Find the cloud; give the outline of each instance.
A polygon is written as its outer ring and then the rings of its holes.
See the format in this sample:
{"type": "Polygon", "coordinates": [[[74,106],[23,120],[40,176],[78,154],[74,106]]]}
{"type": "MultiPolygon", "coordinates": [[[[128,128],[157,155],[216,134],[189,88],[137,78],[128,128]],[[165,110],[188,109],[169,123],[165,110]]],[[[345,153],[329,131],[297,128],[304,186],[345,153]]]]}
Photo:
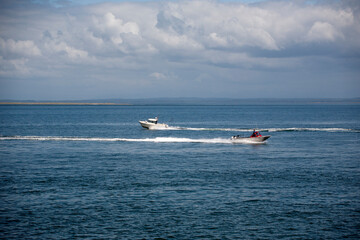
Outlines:
{"type": "MultiPolygon", "coordinates": [[[[76,75],[81,75],[84,79],[98,75],[99,86],[106,79],[115,79],[130,86],[137,86],[137,82],[150,77],[154,79],[165,79],[171,77],[163,73],[172,73],[174,82],[186,89],[192,80],[201,79],[198,83],[205,83],[197,91],[206,91],[206,75],[215,84],[217,78],[229,83],[229,89],[234,88],[233,82],[239,82],[239,71],[265,78],[276,79],[275,73],[292,72],[304,71],[318,67],[319,71],[334,71],[340,67],[355,73],[360,61],[360,27],[359,4],[355,1],[316,2],[298,1],[265,1],[253,4],[207,0],[161,1],[105,3],[90,5],[72,6],[68,3],[65,7],[59,6],[41,5],[25,1],[8,1],[0,10],[0,54],[2,65],[0,77],[17,76],[32,78],[47,76],[56,76],[60,79],[71,78],[76,75]]],[[[219,81],[218,86],[226,87],[219,81]]]]}
{"type": "Polygon", "coordinates": [[[326,41],[332,42],[336,40],[338,38],[344,38],[342,34],[336,30],[334,26],[333,27],[330,23],[324,22],[315,22],[309,31],[306,36],[306,40],[310,42],[328,42],[326,41]]]}
{"type": "Polygon", "coordinates": [[[8,56],[8,57],[12,55],[23,56],[29,57],[34,56],[38,56],[42,55],[40,49],[36,46],[34,42],[30,40],[24,40],[26,41],[18,40],[18,41],[11,39],[4,40],[4,39],[0,37],[0,51],[3,56],[8,56]]]}
{"type": "Polygon", "coordinates": [[[131,34],[138,35],[139,33],[139,29],[138,25],[134,22],[129,22],[123,23],[123,20],[119,18],[116,18],[114,14],[110,12],[108,12],[103,16],[99,18],[98,17],[94,17],[95,27],[103,36],[107,36],[111,41],[113,44],[118,45],[123,43],[123,40],[121,36],[124,34],[131,34]]]}
{"type": "Polygon", "coordinates": [[[82,59],[86,59],[88,57],[88,53],[85,51],[77,49],[73,47],[67,45],[67,43],[63,42],[52,42],[52,41],[47,43],[43,46],[50,52],[52,52],[55,54],[60,54],[64,53],[70,60],[82,59]]]}
{"type": "Polygon", "coordinates": [[[162,80],[167,78],[165,75],[165,74],[157,72],[154,72],[149,75],[149,76],[154,78],[158,80],[162,80]]]}
{"type": "Polygon", "coordinates": [[[28,61],[28,60],[24,58],[18,59],[4,60],[2,56],[0,56],[0,76],[12,77],[17,76],[21,76],[29,74],[29,69],[26,65],[26,64],[28,61]],[[15,76],[14,74],[15,72],[15,76]]]}

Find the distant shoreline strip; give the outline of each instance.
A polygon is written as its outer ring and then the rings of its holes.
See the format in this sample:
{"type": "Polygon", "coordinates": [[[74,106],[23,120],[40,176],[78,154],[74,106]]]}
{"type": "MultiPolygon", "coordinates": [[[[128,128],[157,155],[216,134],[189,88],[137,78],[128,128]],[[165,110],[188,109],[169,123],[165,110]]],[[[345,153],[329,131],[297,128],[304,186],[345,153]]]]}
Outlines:
{"type": "Polygon", "coordinates": [[[0,102],[0,105],[90,105],[94,106],[99,105],[121,105],[125,106],[130,105],[132,104],[124,103],[85,103],[67,102],[0,102]]]}

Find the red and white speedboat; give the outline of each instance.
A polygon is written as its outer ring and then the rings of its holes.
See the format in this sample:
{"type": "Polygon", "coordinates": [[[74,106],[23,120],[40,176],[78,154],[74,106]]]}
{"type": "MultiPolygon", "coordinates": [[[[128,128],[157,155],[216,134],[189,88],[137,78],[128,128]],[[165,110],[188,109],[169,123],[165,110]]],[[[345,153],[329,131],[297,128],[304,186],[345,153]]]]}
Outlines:
{"type": "Polygon", "coordinates": [[[270,136],[266,136],[250,137],[242,137],[238,135],[237,136],[233,136],[231,137],[231,141],[237,142],[236,141],[240,142],[246,140],[246,141],[255,142],[263,142],[267,140],[267,139],[271,137],[270,136]]]}

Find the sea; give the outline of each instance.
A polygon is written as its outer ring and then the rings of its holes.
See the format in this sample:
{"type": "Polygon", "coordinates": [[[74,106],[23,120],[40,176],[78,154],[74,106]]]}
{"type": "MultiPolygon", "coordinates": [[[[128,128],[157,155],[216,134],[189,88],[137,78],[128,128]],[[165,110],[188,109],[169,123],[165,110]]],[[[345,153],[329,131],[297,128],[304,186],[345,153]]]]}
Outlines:
{"type": "Polygon", "coordinates": [[[77,106],[72,105],[0,105],[0,239],[275,239],[360,239],[360,104],[316,104],[249,104],[224,106],[184,105],[77,106]],[[265,143],[256,144],[246,141],[233,142],[229,139],[235,135],[250,136],[254,129],[271,136],[265,143]],[[149,130],[142,128],[138,121],[158,117],[160,123],[169,124],[168,128],[149,130]]]}

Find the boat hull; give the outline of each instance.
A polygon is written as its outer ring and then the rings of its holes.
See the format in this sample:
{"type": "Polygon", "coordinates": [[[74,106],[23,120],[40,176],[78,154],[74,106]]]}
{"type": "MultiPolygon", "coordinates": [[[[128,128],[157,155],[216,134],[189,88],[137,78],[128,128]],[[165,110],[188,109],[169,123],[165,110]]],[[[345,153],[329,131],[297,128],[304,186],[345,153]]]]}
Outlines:
{"type": "Polygon", "coordinates": [[[238,141],[239,142],[246,140],[247,141],[254,142],[258,142],[258,143],[266,141],[266,140],[271,137],[269,136],[253,137],[241,137],[235,136],[231,138],[231,141],[236,142],[238,141]]]}
{"type": "Polygon", "coordinates": [[[159,129],[168,128],[168,125],[166,124],[160,123],[154,124],[156,123],[152,123],[145,121],[139,121],[139,122],[143,128],[150,129],[159,129]]]}

